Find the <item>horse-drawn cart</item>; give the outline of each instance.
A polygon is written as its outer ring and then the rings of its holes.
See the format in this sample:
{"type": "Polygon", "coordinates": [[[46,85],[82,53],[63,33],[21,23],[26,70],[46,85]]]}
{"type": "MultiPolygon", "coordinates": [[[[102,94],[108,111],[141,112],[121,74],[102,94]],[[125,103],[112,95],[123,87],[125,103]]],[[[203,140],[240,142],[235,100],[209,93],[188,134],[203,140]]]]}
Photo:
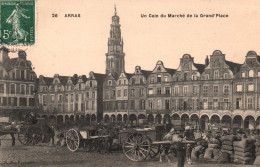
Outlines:
{"type": "Polygon", "coordinates": [[[82,148],[86,151],[96,151],[98,146],[100,142],[109,136],[109,135],[99,132],[97,127],[91,126],[86,127],[80,128],[76,127],[67,131],[65,136],[67,147],[70,151],[74,152],[81,148],[82,148]]]}
{"type": "MultiPolygon", "coordinates": [[[[172,141],[164,141],[163,138],[164,136],[167,132],[164,127],[165,126],[157,126],[153,128],[133,129],[122,131],[121,130],[119,137],[122,144],[123,150],[124,153],[127,158],[133,161],[142,161],[149,158],[154,158],[162,151],[162,147],[169,147],[174,144],[176,144],[176,142],[171,140],[172,141]]],[[[195,141],[184,141],[182,142],[189,143],[195,143],[195,141]]]]}
{"type": "Polygon", "coordinates": [[[53,129],[46,123],[46,122],[44,118],[38,118],[36,124],[25,123],[21,126],[20,131],[18,134],[18,140],[24,145],[36,145],[39,143],[48,143],[51,139],[51,137],[53,141],[54,133],[53,129]]]}

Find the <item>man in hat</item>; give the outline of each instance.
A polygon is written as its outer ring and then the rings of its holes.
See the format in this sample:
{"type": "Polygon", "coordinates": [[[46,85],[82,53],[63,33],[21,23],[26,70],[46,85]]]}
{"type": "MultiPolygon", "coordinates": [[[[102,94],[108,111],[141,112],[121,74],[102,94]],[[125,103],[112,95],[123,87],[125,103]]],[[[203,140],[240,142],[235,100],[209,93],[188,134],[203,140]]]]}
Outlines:
{"type": "Polygon", "coordinates": [[[27,118],[26,119],[29,124],[34,125],[32,124],[37,124],[38,121],[36,117],[34,112],[30,112],[30,114],[26,116],[27,118]]]}

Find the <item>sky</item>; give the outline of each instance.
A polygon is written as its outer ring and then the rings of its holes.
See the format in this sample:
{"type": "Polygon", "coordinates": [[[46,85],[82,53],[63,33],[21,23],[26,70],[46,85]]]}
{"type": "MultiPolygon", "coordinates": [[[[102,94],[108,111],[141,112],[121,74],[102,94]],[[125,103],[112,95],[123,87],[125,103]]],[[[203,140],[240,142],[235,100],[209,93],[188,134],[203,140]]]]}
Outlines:
{"type": "MultiPolygon", "coordinates": [[[[259,9],[260,5],[260,0],[219,0],[215,1],[211,0],[166,0],[162,1],[158,0],[91,0],[37,0],[36,37],[36,45],[19,47],[18,48],[26,50],[28,59],[32,62],[36,74],[51,77],[55,74],[70,76],[74,74],[83,75],[88,75],[90,71],[101,73],[105,73],[105,54],[107,51],[107,44],[110,28],[111,18],[114,14],[114,3],[117,8],[117,13],[120,18],[121,30],[124,41],[125,63],[125,71],[133,74],[135,66],[139,65],[143,70],[153,70],[157,61],[162,60],[165,67],[177,69],[182,56],[187,53],[191,55],[196,63],[204,63],[207,55],[211,55],[214,50],[221,50],[226,56],[227,60],[243,64],[248,51],[253,50],[260,54],[260,41],[259,37],[260,27],[260,13],[259,9]],[[200,14],[221,14],[228,15],[228,17],[222,18],[216,17],[212,18],[200,17],[200,14]],[[186,18],[168,18],[167,14],[184,14],[186,18]],[[67,18],[63,16],[66,14],[80,14],[81,18],[67,18]],[[159,18],[141,17],[142,14],[158,14],[159,18]],[[197,14],[197,18],[187,18],[188,13],[192,15],[197,14]],[[53,18],[51,14],[58,14],[58,18],[53,18]],[[166,14],[165,18],[160,17],[161,14],[166,14]]],[[[15,48],[18,46],[13,46],[10,48],[15,48]]]]}

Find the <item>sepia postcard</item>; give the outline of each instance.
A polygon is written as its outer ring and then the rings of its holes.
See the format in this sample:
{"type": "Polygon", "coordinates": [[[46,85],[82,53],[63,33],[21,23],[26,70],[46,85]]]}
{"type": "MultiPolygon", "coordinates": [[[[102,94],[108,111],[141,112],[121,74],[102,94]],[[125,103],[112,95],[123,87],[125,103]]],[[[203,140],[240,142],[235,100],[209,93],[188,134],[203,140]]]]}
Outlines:
{"type": "Polygon", "coordinates": [[[248,165],[253,166],[260,166],[260,26],[260,0],[216,0],[45,0],[0,0],[0,166],[83,166],[114,167],[131,166],[164,167],[168,166],[223,167],[248,165]]]}

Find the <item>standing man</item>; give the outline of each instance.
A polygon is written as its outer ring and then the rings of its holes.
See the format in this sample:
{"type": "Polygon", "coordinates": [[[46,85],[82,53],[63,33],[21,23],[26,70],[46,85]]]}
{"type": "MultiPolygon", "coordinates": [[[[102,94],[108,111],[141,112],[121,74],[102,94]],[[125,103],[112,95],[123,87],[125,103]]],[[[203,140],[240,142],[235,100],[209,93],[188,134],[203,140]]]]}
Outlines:
{"type": "Polygon", "coordinates": [[[183,140],[183,136],[179,135],[179,140],[176,145],[177,147],[177,154],[178,162],[177,166],[180,167],[184,167],[185,159],[185,151],[186,153],[185,144],[181,141],[183,140]]]}

